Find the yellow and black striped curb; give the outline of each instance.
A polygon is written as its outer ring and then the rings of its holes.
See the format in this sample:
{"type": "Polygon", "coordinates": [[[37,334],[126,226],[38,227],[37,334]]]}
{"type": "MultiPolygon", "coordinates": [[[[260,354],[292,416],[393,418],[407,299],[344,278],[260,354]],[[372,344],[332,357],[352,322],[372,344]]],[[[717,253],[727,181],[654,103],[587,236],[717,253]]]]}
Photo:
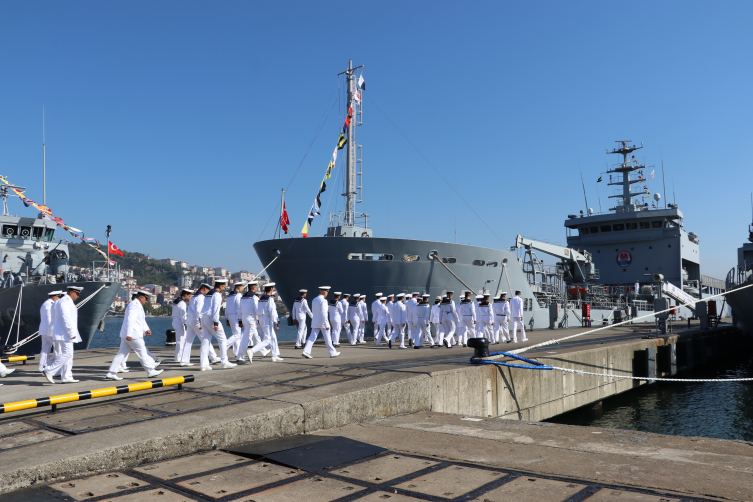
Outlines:
{"type": "Polygon", "coordinates": [[[0,362],[4,363],[9,362],[16,362],[23,361],[25,365],[26,360],[32,360],[36,357],[32,355],[28,356],[24,355],[20,355],[18,356],[8,356],[0,357],[0,362]]]}
{"type": "Polygon", "coordinates": [[[182,384],[195,381],[193,375],[183,376],[137,383],[82,392],[61,395],[11,403],[0,404],[0,413],[5,413],[45,406],[53,406],[54,412],[56,405],[64,403],[108,396],[158,388],[173,385],[178,385],[180,389],[182,384]]]}

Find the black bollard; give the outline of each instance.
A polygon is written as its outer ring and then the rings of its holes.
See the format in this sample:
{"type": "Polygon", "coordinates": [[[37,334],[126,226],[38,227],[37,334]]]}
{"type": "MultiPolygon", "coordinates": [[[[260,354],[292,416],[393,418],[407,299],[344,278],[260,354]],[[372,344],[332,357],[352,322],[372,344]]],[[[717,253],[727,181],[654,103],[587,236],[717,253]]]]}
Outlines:
{"type": "Polygon", "coordinates": [[[470,347],[474,348],[474,358],[484,358],[489,357],[489,351],[488,349],[489,345],[489,341],[485,338],[469,338],[467,345],[470,347]]]}
{"type": "Polygon", "coordinates": [[[168,346],[172,346],[176,345],[176,334],[175,330],[166,330],[166,340],[165,345],[168,346]]]}

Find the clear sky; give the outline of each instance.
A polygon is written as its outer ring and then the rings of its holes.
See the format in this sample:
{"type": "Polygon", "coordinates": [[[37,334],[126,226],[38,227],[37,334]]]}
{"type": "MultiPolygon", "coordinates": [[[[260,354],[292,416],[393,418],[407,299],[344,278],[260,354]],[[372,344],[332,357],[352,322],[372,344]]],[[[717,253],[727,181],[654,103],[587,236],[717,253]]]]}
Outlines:
{"type": "MultiPolygon", "coordinates": [[[[274,220],[263,232],[284,187],[293,233],[298,236],[334,147],[342,121],[337,75],[352,61],[365,65],[366,95],[361,139],[364,146],[364,201],[359,210],[369,212],[376,236],[455,241],[455,194],[375,106],[384,112],[501,237],[501,243],[461,199],[457,204],[457,241],[491,247],[512,246],[516,234],[565,243],[564,219],[585,207],[579,171],[582,167],[590,208],[607,210],[609,189],[595,180],[617,157],[604,155],[621,138],[645,143],[638,156],[657,171],[651,192],[663,192],[660,173],[663,156],[669,200],[674,191],[688,230],[700,236],[703,273],[723,278],[736,261],[736,249],[747,237],[753,176],[751,161],[753,49],[752,2],[372,2],[220,2],[170,1],[86,2],[0,1],[0,171],[37,201],[42,200],[42,106],[46,116],[48,206],[68,223],[103,241],[106,224],[113,225],[112,241],[122,248],[199,264],[257,271],[261,267],[251,245],[259,238],[272,238],[274,220]],[[324,117],[321,133],[305,155],[324,117]]],[[[339,185],[337,181],[323,196],[323,210],[342,209],[339,185]]],[[[13,199],[10,211],[34,215],[13,199]]],[[[327,229],[317,217],[311,235],[327,229]]]]}

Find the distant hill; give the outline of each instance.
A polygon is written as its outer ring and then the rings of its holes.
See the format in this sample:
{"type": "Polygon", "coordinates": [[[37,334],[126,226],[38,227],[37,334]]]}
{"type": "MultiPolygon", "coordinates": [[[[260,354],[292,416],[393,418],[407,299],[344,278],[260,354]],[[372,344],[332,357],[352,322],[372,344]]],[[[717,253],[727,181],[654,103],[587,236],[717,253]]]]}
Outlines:
{"type": "MultiPolygon", "coordinates": [[[[159,262],[153,259],[147,259],[145,255],[141,253],[122,250],[124,257],[112,256],[112,260],[117,262],[121,269],[131,269],[134,273],[134,277],[139,285],[153,284],[164,285],[176,284],[182,275],[182,271],[179,267],[159,262]]],[[[83,244],[69,244],[70,264],[72,266],[91,268],[93,260],[103,262],[104,258],[88,245],[83,244]]]]}

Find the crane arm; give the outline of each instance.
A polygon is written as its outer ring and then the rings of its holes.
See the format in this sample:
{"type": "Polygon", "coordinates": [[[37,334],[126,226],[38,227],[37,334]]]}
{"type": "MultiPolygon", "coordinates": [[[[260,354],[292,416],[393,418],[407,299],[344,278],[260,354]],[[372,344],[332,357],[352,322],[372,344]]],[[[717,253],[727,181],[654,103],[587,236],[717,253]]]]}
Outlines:
{"type": "Polygon", "coordinates": [[[534,249],[556,257],[562,260],[588,263],[592,262],[591,256],[564,246],[543,242],[525,238],[518,234],[516,240],[516,248],[534,249]]]}

